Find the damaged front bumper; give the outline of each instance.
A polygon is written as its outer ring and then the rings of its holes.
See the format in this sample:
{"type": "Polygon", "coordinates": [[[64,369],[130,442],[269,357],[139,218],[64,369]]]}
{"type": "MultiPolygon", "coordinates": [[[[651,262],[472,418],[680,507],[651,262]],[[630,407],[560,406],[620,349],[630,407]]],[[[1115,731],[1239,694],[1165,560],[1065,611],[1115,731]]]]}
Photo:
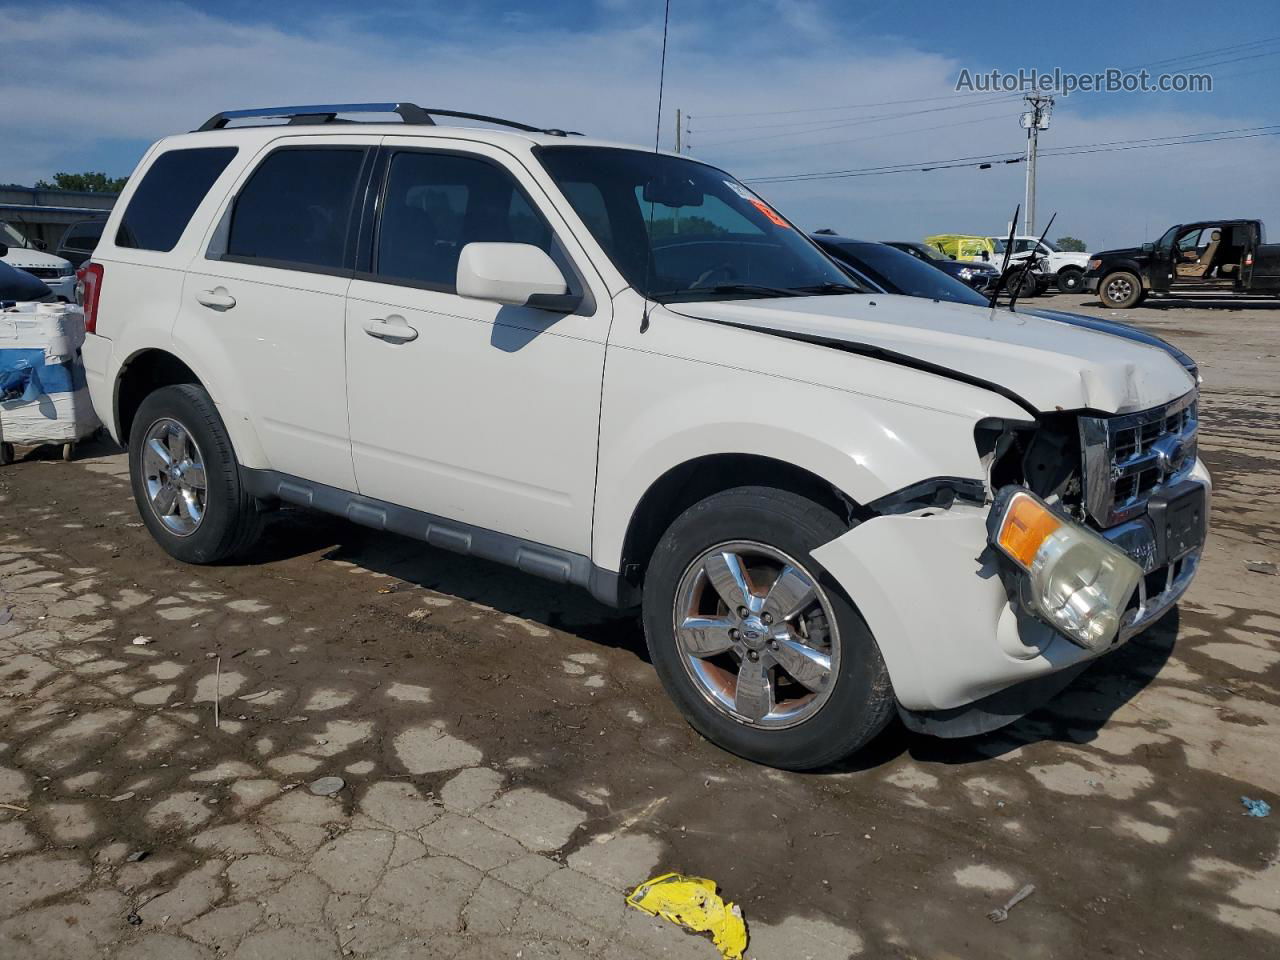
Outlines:
{"type": "MultiPolygon", "coordinates": [[[[1009,561],[989,544],[989,508],[957,502],[948,508],[933,508],[874,517],[814,551],[813,556],[839,581],[869,625],[886,663],[904,719],[915,728],[943,736],[971,735],[1006,724],[1049,698],[1080,669],[1152,625],[1175,605],[1194,578],[1203,541],[1178,545],[1176,555],[1165,550],[1150,515],[1144,515],[1102,534],[1141,565],[1143,574],[1111,644],[1103,650],[1088,650],[1031,613],[1010,586],[1009,561]]],[[[1189,480],[1210,488],[1209,474],[1198,460],[1189,480]]]]}

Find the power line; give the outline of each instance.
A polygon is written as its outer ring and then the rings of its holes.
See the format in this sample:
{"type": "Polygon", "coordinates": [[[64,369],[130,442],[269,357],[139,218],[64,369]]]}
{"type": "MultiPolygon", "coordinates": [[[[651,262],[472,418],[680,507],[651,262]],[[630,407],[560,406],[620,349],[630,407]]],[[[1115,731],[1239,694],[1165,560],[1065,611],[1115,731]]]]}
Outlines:
{"type": "Polygon", "coordinates": [[[989,122],[996,119],[1005,120],[1020,114],[1010,114],[1007,110],[999,113],[972,119],[928,126],[882,132],[867,136],[831,141],[824,141],[813,143],[800,143],[784,147],[776,147],[761,151],[731,151],[730,155],[735,157],[777,153],[801,150],[810,150],[831,146],[839,146],[873,140],[879,140],[891,137],[932,131],[966,125],[989,122]]]}
{"type": "MultiPolygon", "coordinates": [[[[758,183],[802,182],[909,172],[930,172],[941,169],[1025,162],[1025,155],[1006,152],[933,161],[919,161],[845,170],[746,178],[743,182],[758,183]]],[[[1043,151],[1040,155],[1055,157],[1186,145],[1273,136],[1280,136],[1280,124],[1258,127],[1240,128],[1230,131],[1209,131],[1164,137],[1063,146],[1043,151]]]]}
{"type": "MultiPolygon", "coordinates": [[[[820,121],[826,125],[803,131],[768,134],[714,141],[704,146],[720,146],[793,136],[797,136],[877,122],[956,109],[964,109],[996,103],[1012,102],[1021,99],[1021,94],[1000,96],[962,105],[939,107],[859,118],[848,119],[837,122],[820,121]]],[[[793,126],[780,124],[767,126],[766,129],[777,129],[782,126],[793,126]]],[[[738,128],[743,130],[757,128],[738,128]]]]}
{"type": "Polygon", "coordinates": [[[1192,53],[1183,54],[1163,59],[1141,63],[1126,69],[1136,69],[1142,67],[1159,66],[1189,59],[1198,59],[1207,56],[1260,46],[1280,40],[1280,35],[1247,42],[1203,50],[1192,53]]]}
{"type": "Polygon", "coordinates": [[[1237,128],[1144,138],[1135,138],[1084,144],[1067,145],[1048,148],[1042,151],[1042,155],[1048,155],[1061,150],[1078,150],[1086,148],[1104,147],[1129,144],[1152,143],[1158,141],[1180,140],[1185,138],[1204,137],[1280,129],[1280,124],[1273,124],[1242,128],[1237,128]]]}
{"type": "Polygon", "coordinates": [[[698,114],[703,119],[718,119],[742,117],[753,117],[803,113],[828,112],[876,107],[939,101],[968,97],[989,95],[989,91],[973,91],[964,93],[956,92],[938,96],[891,100],[818,107],[795,108],[767,111],[746,111],[716,114],[698,114]]]}
{"type": "MultiPolygon", "coordinates": [[[[702,120],[773,116],[796,114],[832,112],[887,106],[932,102],[990,95],[993,91],[972,91],[968,92],[953,92],[943,95],[815,107],[790,108],[767,111],[742,111],[713,114],[698,114],[702,120]]],[[[1135,70],[1144,67],[1153,67],[1263,46],[1280,40],[1280,35],[1198,51],[1157,60],[1135,64],[1124,69],[1135,70]]],[[[1193,68],[1205,67],[1274,55],[1280,50],[1250,54],[1244,57],[1199,65],[1193,68]]],[[[721,128],[713,132],[731,132],[740,128],[721,128]]]]}

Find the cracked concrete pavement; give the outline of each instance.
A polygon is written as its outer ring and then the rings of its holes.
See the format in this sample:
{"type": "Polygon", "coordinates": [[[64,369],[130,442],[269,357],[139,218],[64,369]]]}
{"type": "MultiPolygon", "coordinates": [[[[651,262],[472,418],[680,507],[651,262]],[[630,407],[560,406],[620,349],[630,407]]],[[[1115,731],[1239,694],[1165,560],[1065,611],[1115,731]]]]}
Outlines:
{"type": "MultiPolygon", "coordinates": [[[[168,559],[137,522],[120,454],[102,446],[69,465],[35,451],[0,473],[0,957],[23,958],[530,958],[717,957],[710,943],[624,907],[624,892],[660,870],[710,875],[747,912],[752,956],[843,960],[848,957],[1273,956],[1280,947],[1280,818],[1244,818],[1241,794],[1280,804],[1280,579],[1246,571],[1246,560],[1280,561],[1280,395],[1276,388],[1280,310],[1178,307],[1131,310],[1129,318],[1175,341],[1204,365],[1203,450],[1217,481],[1213,536],[1202,573],[1179,612],[1087,672],[1045,709],[994,735],[961,742],[928,741],[894,727],[866,753],[837,770],[802,776],[755,767],[715,750],[685,727],[654,679],[636,623],[572,591],[316,515],[284,510],[272,518],[264,545],[245,565],[193,569],[168,559]],[[1038,890],[997,927],[984,914],[1029,881],[1038,890]],[[344,778],[335,796],[313,796],[307,785],[320,776],[344,778]]],[[[1054,297],[1053,306],[1081,310],[1085,297],[1054,297]]]]}

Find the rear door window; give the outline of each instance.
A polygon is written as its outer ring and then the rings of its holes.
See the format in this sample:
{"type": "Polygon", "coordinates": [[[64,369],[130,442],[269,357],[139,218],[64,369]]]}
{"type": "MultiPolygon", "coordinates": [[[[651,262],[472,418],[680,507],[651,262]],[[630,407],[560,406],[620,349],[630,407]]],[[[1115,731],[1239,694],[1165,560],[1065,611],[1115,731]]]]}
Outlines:
{"type": "Polygon", "coordinates": [[[366,150],[357,146],[280,148],[265,158],[241,190],[233,208],[225,259],[306,270],[334,271],[349,268],[347,252],[354,200],[366,150]]]}
{"type": "Polygon", "coordinates": [[[163,154],[152,163],[131,198],[117,231],[115,244],[120,247],[166,252],[175,247],[196,209],[212,185],[239,150],[235,147],[210,147],[173,150],[163,154]]]}

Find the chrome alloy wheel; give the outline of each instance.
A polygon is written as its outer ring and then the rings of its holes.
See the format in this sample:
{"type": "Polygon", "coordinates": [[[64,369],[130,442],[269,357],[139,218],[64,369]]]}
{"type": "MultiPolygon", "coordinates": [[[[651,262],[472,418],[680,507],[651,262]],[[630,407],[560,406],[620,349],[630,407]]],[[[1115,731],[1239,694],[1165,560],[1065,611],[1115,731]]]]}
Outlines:
{"type": "Polygon", "coordinates": [[[840,646],[835,616],[828,599],[816,579],[797,562],[775,548],[756,542],[740,541],[719,544],[706,551],[687,567],[677,587],[673,629],[684,667],[702,695],[714,706],[736,721],[758,728],[779,729],[795,726],[815,715],[828,699],[839,668],[840,646]]]}
{"type": "Polygon", "coordinates": [[[176,420],[163,418],[154,422],[147,430],[142,447],[142,471],[149,504],[155,515],[172,534],[182,537],[190,536],[198,529],[204,517],[207,493],[207,487],[204,461],[200,449],[186,429],[176,420]]]}
{"type": "Polygon", "coordinates": [[[1109,300],[1116,303],[1121,303],[1128,299],[1133,293],[1133,285],[1131,281],[1124,277],[1118,277],[1111,280],[1106,287],[1106,293],[1109,300]]]}

